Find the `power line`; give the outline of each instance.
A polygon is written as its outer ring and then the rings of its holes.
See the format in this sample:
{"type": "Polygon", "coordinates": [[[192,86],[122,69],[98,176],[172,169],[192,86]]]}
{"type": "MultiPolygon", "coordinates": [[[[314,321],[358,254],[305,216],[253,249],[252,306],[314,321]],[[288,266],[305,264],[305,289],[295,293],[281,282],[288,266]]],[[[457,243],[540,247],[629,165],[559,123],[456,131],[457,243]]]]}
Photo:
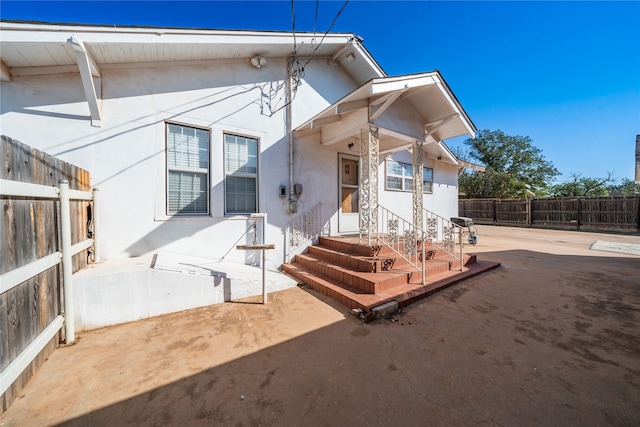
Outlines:
{"type": "Polygon", "coordinates": [[[313,30],[314,36],[313,40],[315,43],[316,31],[316,27],[318,15],[319,5],[319,0],[316,0],[315,14],[314,19],[314,23],[313,30]]]}
{"type": "Polygon", "coordinates": [[[331,24],[327,30],[323,35],[321,39],[319,44],[316,47],[312,53],[311,57],[305,62],[302,68],[303,68],[304,71],[304,68],[313,58],[319,47],[320,47],[324,40],[326,36],[331,30],[335,24],[338,18],[348,4],[349,0],[345,0],[345,1],[341,8],[333,19],[331,24]]]}
{"type": "MultiPolygon", "coordinates": [[[[332,21],[329,27],[324,33],[320,41],[315,48],[308,60],[303,64],[300,63],[297,52],[297,42],[295,30],[295,0],[291,0],[292,26],[292,32],[294,45],[293,48],[293,53],[290,58],[289,64],[290,70],[290,74],[289,78],[293,78],[292,87],[292,94],[291,99],[282,106],[271,112],[272,115],[286,107],[288,105],[292,103],[295,98],[300,81],[304,76],[305,67],[313,58],[327,35],[331,30],[335,24],[338,18],[345,8],[349,1],[350,0],[346,0],[332,21]]],[[[319,0],[316,0],[316,8],[314,20],[314,41],[319,7],[319,0]]]]}
{"type": "Polygon", "coordinates": [[[295,11],[294,0],[291,0],[291,4],[292,22],[292,31],[294,43],[293,50],[294,48],[294,54],[297,58],[296,48],[297,50],[297,44],[295,30],[295,11]]]}

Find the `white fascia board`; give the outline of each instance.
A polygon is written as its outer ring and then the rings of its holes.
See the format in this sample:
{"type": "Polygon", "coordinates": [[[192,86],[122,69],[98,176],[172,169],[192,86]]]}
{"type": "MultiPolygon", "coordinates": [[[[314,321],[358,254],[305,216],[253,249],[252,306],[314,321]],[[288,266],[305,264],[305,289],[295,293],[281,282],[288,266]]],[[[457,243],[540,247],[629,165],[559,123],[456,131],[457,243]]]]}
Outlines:
{"type": "Polygon", "coordinates": [[[433,73],[426,73],[417,75],[386,78],[373,80],[371,92],[373,95],[377,94],[381,94],[393,91],[416,88],[422,87],[438,83],[433,73]]]}
{"type": "Polygon", "coordinates": [[[459,103],[455,99],[453,95],[443,83],[444,83],[439,77],[438,79],[437,86],[452,108],[459,116],[459,119],[467,131],[471,138],[475,138],[475,134],[477,130],[472,123],[468,117],[459,103]]]}
{"type": "MultiPolygon", "coordinates": [[[[244,35],[266,37],[282,36],[292,38],[292,33],[284,31],[268,31],[234,30],[202,29],[152,27],[105,26],[91,25],[40,24],[0,21],[0,30],[9,30],[16,31],[21,30],[31,32],[65,32],[119,34],[168,34],[179,35],[198,34],[203,35],[242,36],[244,35]]],[[[329,33],[325,36],[325,40],[337,37],[346,38],[350,38],[354,36],[352,33],[329,33]]],[[[296,32],[296,38],[304,37],[310,40],[318,38],[317,33],[307,32],[296,32]]]]}
{"type": "Polygon", "coordinates": [[[449,161],[448,163],[449,163],[457,165],[458,164],[458,160],[457,158],[446,145],[443,141],[438,141],[438,147],[440,150],[445,156],[449,161]]]}
{"type": "MultiPolygon", "coordinates": [[[[37,43],[58,42],[65,42],[71,35],[75,35],[82,39],[86,44],[95,43],[152,44],[265,44],[293,46],[293,34],[284,32],[229,31],[152,28],[124,28],[42,25],[7,23],[0,23],[0,29],[2,42],[33,42],[37,43]]],[[[313,51],[317,45],[317,36],[312,33],[296,33],[296,40],[299,49],[313,51]]],[[[331,45],[342,46],[354,35],[346,33],[333,33],[326,36],[322,45],[331,45]]]]}

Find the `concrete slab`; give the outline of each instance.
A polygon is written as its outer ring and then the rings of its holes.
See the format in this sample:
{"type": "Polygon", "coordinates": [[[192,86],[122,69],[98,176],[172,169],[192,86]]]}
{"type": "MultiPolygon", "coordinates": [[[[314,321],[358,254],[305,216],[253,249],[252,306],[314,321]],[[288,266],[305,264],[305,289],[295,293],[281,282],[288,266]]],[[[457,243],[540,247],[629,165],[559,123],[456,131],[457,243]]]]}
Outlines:
{"type": "MultiPolygon", "coordinates": [[[[262,268],[228,262],[218,262],[207,259],[160,252],[156,254],[137,258],[110,260],[88,266],[74,275],[75,322],[77,330],[91,329],[139,320],[154,316],[235,300],[239,300],[262,295],[262,268]]],[[[266,277],[267,292],[275,292],[297,286],[296,281],[272,268],[267,268],[266,277]]]]}
{"type": "Polygon", "coordinates": [[[640,244],[632,244],[615,242],[611,242],[598,240],[591,245],[590,248],[592,250],[604,251],[609,252],[615,252],[624,254],[635,255],[640,256],[640,244]]]}
{"type": "Polygon", "coordinates": [[[480,226],[480,243],[474,249],[484,259],[502,263],[502,267],[468,280],[402,310],[391,322],[381,319],[365,325],[340,304],[312,290],[297,287],[272,294],[268,305],[233,303],[200,308],[79,334],[78,344],[56,350],[0,420],[4,426],[211,425],[587,425],[640,426],[640,281],[637,256],[588,249],[596,239],[640,245],[640,237],[480,226]]]}

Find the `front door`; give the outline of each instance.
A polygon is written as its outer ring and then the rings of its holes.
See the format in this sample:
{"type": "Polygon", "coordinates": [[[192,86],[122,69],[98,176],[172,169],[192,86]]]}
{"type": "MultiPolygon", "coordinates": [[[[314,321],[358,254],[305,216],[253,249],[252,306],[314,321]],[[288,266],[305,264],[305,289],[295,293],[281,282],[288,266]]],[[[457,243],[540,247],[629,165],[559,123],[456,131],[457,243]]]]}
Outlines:
{"type": "Polygon", "coordinates": [[[339,192],[339,205],[338,232],[341,234],[357,233],[359,229],[359,211],[358,207],[359,191],[359,158],[355,156],[344,154],[339,154],[339,183],[340,187],[339,192]]]}

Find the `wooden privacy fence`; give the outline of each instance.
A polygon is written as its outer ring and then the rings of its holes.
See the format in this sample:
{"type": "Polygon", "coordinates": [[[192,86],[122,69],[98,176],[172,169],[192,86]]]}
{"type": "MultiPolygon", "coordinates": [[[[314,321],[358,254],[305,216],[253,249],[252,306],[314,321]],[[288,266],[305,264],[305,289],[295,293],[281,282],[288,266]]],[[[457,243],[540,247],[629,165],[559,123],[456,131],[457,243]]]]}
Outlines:
{"type": "Polygon", "coordinates": [[[100,259],[93,249],[97,246],[93,238],[95,233],[95,193],[87,192],[91,186],[88,172],[2,135],[1,140],[0,198],[3,208],[3,220],[0,224],[1,248],[0,279],[0,393],[2,400],[0,413],[5,410],[31,377],[36,369],[60,342],[63,334],[67,343],[74,342],[71,274],[87,264],[90,256],[100,259]]]}
{"type": "Polygon", "coordinates": [[[459,199],[459,215],[472,218],[477,224],[486,224],[541,227],[582,230],[607,231],[640,232],[640,195],[633,196],[617,196],[574,198],[501,199],[459,199]]]}

